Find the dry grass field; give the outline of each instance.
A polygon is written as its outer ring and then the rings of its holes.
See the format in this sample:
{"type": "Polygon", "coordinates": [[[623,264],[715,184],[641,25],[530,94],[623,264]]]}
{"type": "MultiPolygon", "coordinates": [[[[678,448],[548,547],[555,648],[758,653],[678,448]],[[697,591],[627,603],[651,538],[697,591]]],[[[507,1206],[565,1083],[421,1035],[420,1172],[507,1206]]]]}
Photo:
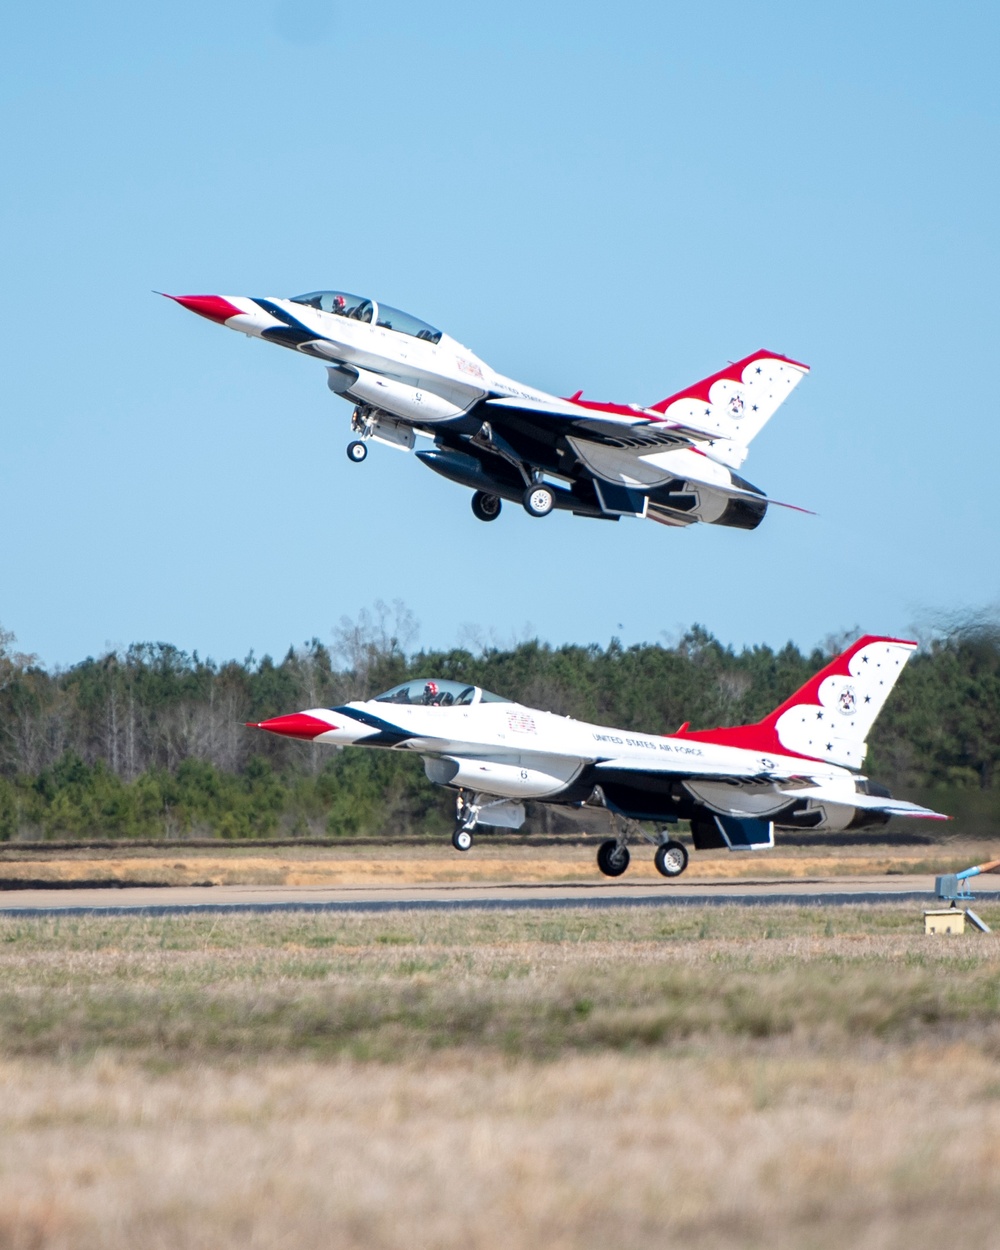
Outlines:
{"type": "MultiPolygon", "coordinates": [[[[583,845],[522,845],[513,840],[492,840],[488,833],[478,838],[472,853],[455,853],[446,839],[413,845],[256,848],[251,844],[221,844],[216,848],[124,846],[117,850],[48,850],[45,844],[17,843],[0,845],[0,884],[9,888],[19,881],[82,882],[94,879],[127,883],[323,886],[342,887],[393,885],[579,882],[601,880],[594,863],[599,837],[583,845]]],[[[996,845],[942,838],[935,843],[895,843],[890,839],[869,844],[793,845],[779,843],[775,850],[743,855],[720,851],[693,852],[685,882],[895,874],[933,874],[947,872],[996,857],[996,845]]],[[[627,880],[662,881],[653,865],[652,848],[635,843],[627,880]]]]}
{"type": "MultiPolygon", "coordinates": [[[[958,1233],[963,1244],[1000,1245],[1000,939],[986,935],[927,939],[916,907],[899,904],[877,908],[714,908],[238,916],[0,918],[0,1245],[3,1249],[317,1246],[399,1248],[658,1247],[908,1247],[958,1233]]],[[[981,907],[986,920],[1000,925],[1000,908],[981,907]]]]}

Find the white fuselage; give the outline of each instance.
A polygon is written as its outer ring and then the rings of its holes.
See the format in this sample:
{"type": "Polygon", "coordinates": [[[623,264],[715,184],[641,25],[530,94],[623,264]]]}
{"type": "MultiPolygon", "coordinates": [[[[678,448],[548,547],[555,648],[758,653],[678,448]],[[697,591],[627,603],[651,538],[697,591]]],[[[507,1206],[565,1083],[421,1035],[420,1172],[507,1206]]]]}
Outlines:
{"type": "MultiPolygon", "coordinates": [[[[374,315],[369,323],[285,299],[258,300],[229,295],[224,299],[240,312],[224,324],[243,333],[301,351],[330,366],[329,388],[351,402],[368,405],[389,417],[375,424],[373,437],[407,449],[413,446],[412,434],[402,436],[394,420],[432,438],[435,425],[463,417],[475,404],[488,397],[537,405],[554,414],[579,419],[595,415],[582,405],[537,389],[500,374],[455,339],[443,333],[436,343],[378,325],[378,304],[373,301],[374,315]],[[303,345],[294,341],[287,317],[317,336],[303,345]]],[[[733,482],[729,469],[739,467],[746,455],[746,448],[723,438],[707,438],[701,449],[653,447],[638,455],[572,438],[573,449],[591,472],[604,479],[643,491],[678,478],[726,488],[733,482]]],[[[601,412],[601,419],[626,429],[637,424],[664,421],[660,415],[635,405],[628,414],[601,412]]],[[[701,507],[702,520],[715,520],[726,508],[727,496],[713,499],[708,491],[701,507]]]]}
{"type": "Polygon", "coordinates": [[[855,773],[833,764],[786,754],[765,754],[740,748],[688,740],[679,735],[652,735],[584,722],[517,704],[502,702],[445,707],[400,705],[378,701],[355,702],[336,709],[310,709],[305,715],[331,725],[313,739],[331,745],[388,746],[421,754],[431,781],[511,799],[557,800],[582,781],[599,786],[602,775],[618,767],[683,779],[692,795],[714,810],[734,814],[764,816],[789,805],[790,798],[777,792],[774,784],[806,778],[842,792],[847,806],[855,792],[855,773]],[[748,788],[732,785],[733,778],[762,784],[748,788]]]}

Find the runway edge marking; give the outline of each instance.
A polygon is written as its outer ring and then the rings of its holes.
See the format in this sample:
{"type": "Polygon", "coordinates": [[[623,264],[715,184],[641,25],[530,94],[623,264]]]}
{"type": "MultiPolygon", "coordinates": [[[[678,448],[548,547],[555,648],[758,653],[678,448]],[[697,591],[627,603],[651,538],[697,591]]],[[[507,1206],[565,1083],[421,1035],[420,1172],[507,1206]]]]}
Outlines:
{"type": "MultiPolygon", "coordinates": [[[[0,917],[13,918],[64,916],[141,916],[158,917],[174,915],[223,914],[265,914],[285,912],[342,913],[471,910],[561,910],[577,908],[726,906],[758,907],[772,905],[788,905],[804,907],[846,906],[854,904],[872,906],[894,902],[924,903],[937,897],[932,892],[872,892],[808,895],[696,895],[607,899],[414,900],[404,901],[385,900],[309,902],[173,904],[0,908],[0,917]]],[[[977,894],[979,901],[1000,902],[1000,891],[977,894]]]]}

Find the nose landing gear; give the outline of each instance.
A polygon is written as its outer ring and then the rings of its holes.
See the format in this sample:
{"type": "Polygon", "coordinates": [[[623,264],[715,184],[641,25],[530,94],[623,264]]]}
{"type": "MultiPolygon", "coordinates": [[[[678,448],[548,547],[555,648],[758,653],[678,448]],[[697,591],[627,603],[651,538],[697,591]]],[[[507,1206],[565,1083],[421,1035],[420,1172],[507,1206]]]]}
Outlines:
{"type": "Polygon", "coordinates": [[[368,452],[367,443],[374,435],[378,424],[377,415],[377,410],[367,405],[359,404],[354,409],[351,419],[351,429],[360,437],[348,443],[347,450],[348,458],[354,463],[361,463],[366,459],[368,452]]]}
{"type": "Polygon", "coordinates": [[[456,796],[456,827],[452,835],[452,845],[457,851],[464,852],[471,850],[473,843],[473,831],[476,826],[481,806],[477,803],[475,795],[470,799],[466,797],[465,791],[460,790],[456,796]]]}

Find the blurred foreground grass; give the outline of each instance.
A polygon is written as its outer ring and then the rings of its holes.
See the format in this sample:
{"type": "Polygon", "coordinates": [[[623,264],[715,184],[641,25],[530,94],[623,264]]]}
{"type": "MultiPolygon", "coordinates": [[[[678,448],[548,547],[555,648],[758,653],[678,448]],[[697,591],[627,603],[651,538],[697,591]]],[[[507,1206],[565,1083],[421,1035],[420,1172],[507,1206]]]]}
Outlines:
{"type": "Polygon", "coordinates": [[[944,1238],[995,1246],[1000,1198],[1000,938],[925,938],[918,907],[900,904],[877,908],[736,907],[506,912],[0,919],[0,1250],[309,1246],[499,1250],[653,1247],[895,1250],[944,1238]]]}

